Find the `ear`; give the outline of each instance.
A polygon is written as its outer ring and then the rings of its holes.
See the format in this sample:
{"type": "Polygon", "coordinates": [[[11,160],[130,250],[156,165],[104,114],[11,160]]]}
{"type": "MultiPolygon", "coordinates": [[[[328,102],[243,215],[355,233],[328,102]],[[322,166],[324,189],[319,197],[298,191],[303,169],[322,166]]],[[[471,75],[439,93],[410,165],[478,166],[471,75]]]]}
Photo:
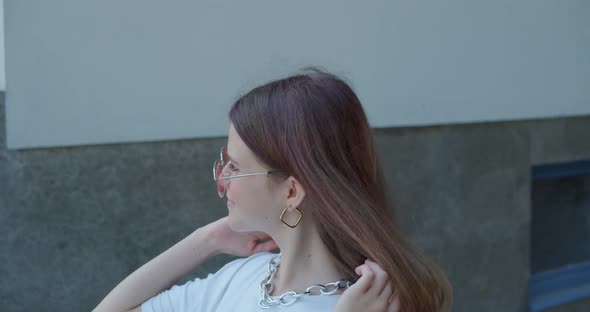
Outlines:
{"type": "Polygon", "coordinates": [[[293,210],[301,205],[304,199],[305,195],[305,191],[300,183],[295,177],[291,176],[285,181],[287,183],[286,188],[286,206],[288,207],[290,206],[293,210]]]}

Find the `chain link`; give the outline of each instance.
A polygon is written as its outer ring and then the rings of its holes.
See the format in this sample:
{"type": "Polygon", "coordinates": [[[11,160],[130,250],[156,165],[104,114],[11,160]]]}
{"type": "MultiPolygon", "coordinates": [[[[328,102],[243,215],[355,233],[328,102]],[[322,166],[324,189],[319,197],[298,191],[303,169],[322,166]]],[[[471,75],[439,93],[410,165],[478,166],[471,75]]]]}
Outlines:
{"type": "Polygon", "coordinates": [[[312,295],[314,290],[319,290],[319,295],[332,295],[338,292],[339,289],[348,288],[353,284],[347,280],[341,280],[322,285],[324,284],[314,284],[308,287],[305,292],[299,293],[292,291],[288,291],[278,296],[271,296],[268,294],[273,291],[274,287],[272,281],[280,264],[281,253],[270,261],[268,267],[268,276],[260,282],[260,288],[261,294],[259,304],[260,307],[266,309],[278,305],[282,305],[287,306],[292,304],[300,297],[304,295],[312,295]]]}

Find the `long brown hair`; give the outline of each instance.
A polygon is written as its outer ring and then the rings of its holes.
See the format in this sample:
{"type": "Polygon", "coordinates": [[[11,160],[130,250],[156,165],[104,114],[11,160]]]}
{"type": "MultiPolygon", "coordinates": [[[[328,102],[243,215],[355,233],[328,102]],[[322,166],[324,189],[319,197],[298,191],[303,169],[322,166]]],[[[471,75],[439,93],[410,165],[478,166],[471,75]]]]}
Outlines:
{"type": "Polygon", "coordinates": [[[432,262],[419,253],[402,234],[394,222],[392,204],[385,191],[385,184],[371,129],[361,104],[351,87],[342,79],[333,74],[315,67],[307,67],[297,74],[286,78],[275,80],[255,88],[238,99],[229,111],[229,118],[240,137],[262,163],[273,169],[281,170],[296,178],[307,192],[302,204],[304,213],[311,214],[318,227],[321,238],[338,263],[338,269],[354,282],[359,279],[353,270],[368,258],[376,262],[387,272],[397,291],[403,311],[409,312],[428,311],[449,311],[452,299],[451,287],[444,273],[432,262]]]}

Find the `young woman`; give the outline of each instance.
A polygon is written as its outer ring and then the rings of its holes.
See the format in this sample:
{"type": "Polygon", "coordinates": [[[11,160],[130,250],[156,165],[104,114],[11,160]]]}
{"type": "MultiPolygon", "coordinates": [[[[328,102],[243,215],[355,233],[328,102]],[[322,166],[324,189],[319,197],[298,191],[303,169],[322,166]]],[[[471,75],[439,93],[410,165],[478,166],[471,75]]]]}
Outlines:
{"type": "Polygon", "coordinates": [[[257,87],[236,100],[229,113],[230,124],[228,140],[213,168],[213,174],[220,197],[227,197],[228,216],[199,229],[131,274],[106,296],[94,311],[264,311],[401,311],[407,312],[430,311],[449,311],[451,304],[451,288],[445,276],[436,265],[418,253],[399,231],[395,224],[371,130],[360,102],[348,84],[333,74],[314,68],[308,68],[298,74],[257,87]],[[172,284],[208,258],[219,254],[226,254],[242,257],[228,263],[215,273],[180,286],[172,284]],[[272,253],[278,247],[281,253],[272,253]]]}

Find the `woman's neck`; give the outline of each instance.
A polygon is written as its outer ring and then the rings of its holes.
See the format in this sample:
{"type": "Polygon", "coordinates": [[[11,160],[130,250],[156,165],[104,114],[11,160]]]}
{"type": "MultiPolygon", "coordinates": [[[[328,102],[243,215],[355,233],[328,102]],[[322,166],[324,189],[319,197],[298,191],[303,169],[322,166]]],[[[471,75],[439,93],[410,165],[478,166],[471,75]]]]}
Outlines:
{"type": "MultiPolygon", "coordinates": [[[[281,261],[272,283],[274,288],[270,295],[275,296],[288,291],[294,291],[298,293],[305,292],[306,288],[314,284],[325,284],[339,280],[344,278],[343,274],[337,271],[336,261],[332,256],[327,248],[323,243],[315,227],[311,225],[302,223],[294,229],[285,229],[275,238],[273,237],[281,249],[281,261]]],[[[319,291],[314,291],[313,294],[319,294],[319,291]]]]}

